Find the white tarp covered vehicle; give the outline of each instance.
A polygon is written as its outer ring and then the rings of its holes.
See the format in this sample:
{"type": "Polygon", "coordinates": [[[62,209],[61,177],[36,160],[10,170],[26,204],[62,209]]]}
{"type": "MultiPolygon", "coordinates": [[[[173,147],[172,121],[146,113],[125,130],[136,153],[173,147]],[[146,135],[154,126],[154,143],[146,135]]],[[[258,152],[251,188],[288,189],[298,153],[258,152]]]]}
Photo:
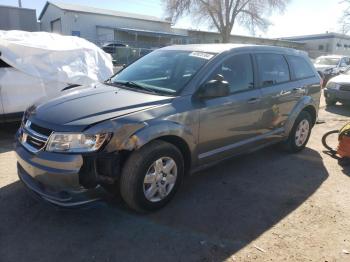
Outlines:
{"type": "Polygon", "coordinates": [[[37,100],[46,96],[52,97],[61,95],[61,90],[71,84],[84,85],[90,85],[96,82],[103,81],[109,78],[113,73],[113,68],[111,56],[92,43],[79,37],[67,36],[43,32],[5,31],[0,31],[0,121],[6,119],[14,119],[21,115],[23,111],[37,100]]]}

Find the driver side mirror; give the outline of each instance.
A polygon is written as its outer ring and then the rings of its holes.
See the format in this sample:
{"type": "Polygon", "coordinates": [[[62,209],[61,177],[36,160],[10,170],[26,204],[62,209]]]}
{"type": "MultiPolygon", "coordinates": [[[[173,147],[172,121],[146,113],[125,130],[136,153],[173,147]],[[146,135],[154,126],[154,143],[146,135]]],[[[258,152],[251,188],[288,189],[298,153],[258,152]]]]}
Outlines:
{"type": "Polygon", "coordinates": [[[218,74],[214,79],[209,81],[205,83],[199,88],[198,95],[199,98],[206,99],[221,97],[228,96],[230,93],[230,87],[228,82],[224,80],[224,78],[222,75],[218,74]]]}

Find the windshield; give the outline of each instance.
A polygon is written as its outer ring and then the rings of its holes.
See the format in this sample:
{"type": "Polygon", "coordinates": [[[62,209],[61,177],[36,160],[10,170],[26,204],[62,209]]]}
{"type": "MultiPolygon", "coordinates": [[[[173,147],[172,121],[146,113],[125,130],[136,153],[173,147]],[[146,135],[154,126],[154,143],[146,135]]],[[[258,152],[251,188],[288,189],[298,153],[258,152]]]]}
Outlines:
{"type": "Polygon", "coordinates": [[[151,53],[138,60],[113,77],[110,81],[112,83],[124,85],[131,88],[136,88],[164,94],[174,95],[181,91],[190,80],[206,62],[210,60],[215,55],[207,53],[186,51],[160,50],[151,53]]]}
{"type": "Polygon", "coordinates": [[[327,58],[323,57],[325,58],[318,58],[315,63],[315,64],[322,65],[338,65],[338,64],[340,60],[339,58],[327,58]]]}

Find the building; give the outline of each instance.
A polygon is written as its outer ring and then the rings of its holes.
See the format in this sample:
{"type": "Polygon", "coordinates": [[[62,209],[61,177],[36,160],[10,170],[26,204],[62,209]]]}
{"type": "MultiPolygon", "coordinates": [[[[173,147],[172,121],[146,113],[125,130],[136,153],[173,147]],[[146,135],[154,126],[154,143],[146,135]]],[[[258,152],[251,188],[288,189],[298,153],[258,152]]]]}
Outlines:
{"type": "MultiPolygon", "coordinates": [[[[41,30],[49,32],[54,32],[66,35],[73,35],[85,38],[99,45],[109,42],[123,43],[133,47],[151,48],[155,48],[173,44],[208,43],[219,43],[221,40],[220,34],[213,32],[172,28],[170,22],[156,17],[145,15],[135,14],[97,8],[72,4],[59,3],[47,1],[39,17],[41,25],[41,30]]],[[[260,38],[245,36],[231,35],[231,43],[263,44],[268,45],[275,45],[300,49],[304,49],[304,44],[299,42],[274,39],[260,38]]]]}
{"type": "Polygon", "coordinates": [[[131,46],[138,47],[143,47],[150,48],[164,46],[171,44],[174,39],[181,39],[187,36],[178,34],[173,32],[170,22],[156,17],[145,15],[134,14],[79,5],[68,4],[52,2],[47,2],[44,7],[39,17],[42,31],[61,33],[61,34],[79,36],[100,45],[106,42],[115,42],[126,43],[131,46]]]}
{"type": "Polygon", "coordinates": [[[342,34],[336,33],[328,33],[323,34],[307,35],[303,36],[287,37],[281,39],[289,41],[299,42],[300,43],[304,43],[305,47],[305,51],[308,52],[310,57],[315,58],[322,55],[338,54],[339,55],[350,55],[350,36],[342,34]]]}
{"type": "MultiPolygon", "coordinates": [[[[283,40],[281,39],[273,39],[257,37],[250,36],[234,35],[230,35],[230,43],[243,44],[269,45],[278,46],[297,49],[304,50],[305,44],[301,42],[283,40]]],[[[216,32],[202,31],[198,30],[180,29],[173,29],[177,31],[176,32],[187,35],[187,38],[184,39],[185,43],[189,44],[212,43],[221,43],[221,38],[220,34],[216,32]]]]}
{"type": "Polygon", "coordinates": [[[38,31],[39,28],[36,17],[36,10],[34,9],[23,8],[12,6],[8,6],[0,5],[0,30],[15,30],[34,31],[38,31]]]}

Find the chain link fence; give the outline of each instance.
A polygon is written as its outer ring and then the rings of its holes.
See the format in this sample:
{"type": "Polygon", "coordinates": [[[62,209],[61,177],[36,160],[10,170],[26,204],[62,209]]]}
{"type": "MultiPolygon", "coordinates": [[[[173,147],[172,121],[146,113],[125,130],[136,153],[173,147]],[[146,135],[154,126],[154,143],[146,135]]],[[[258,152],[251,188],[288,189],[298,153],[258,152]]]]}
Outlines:
{"type": "Polygon", "coordinates": [[[102,48],[105,52],[110,54],[112,57],[113,62],[114,66],[118,66],[127,65],[133,62],[143,56],[155,50],[156,48],[149,49],[147,48],[135,48],[127,46],[113,47],[115,46],[103,46],[102,48]]]}

